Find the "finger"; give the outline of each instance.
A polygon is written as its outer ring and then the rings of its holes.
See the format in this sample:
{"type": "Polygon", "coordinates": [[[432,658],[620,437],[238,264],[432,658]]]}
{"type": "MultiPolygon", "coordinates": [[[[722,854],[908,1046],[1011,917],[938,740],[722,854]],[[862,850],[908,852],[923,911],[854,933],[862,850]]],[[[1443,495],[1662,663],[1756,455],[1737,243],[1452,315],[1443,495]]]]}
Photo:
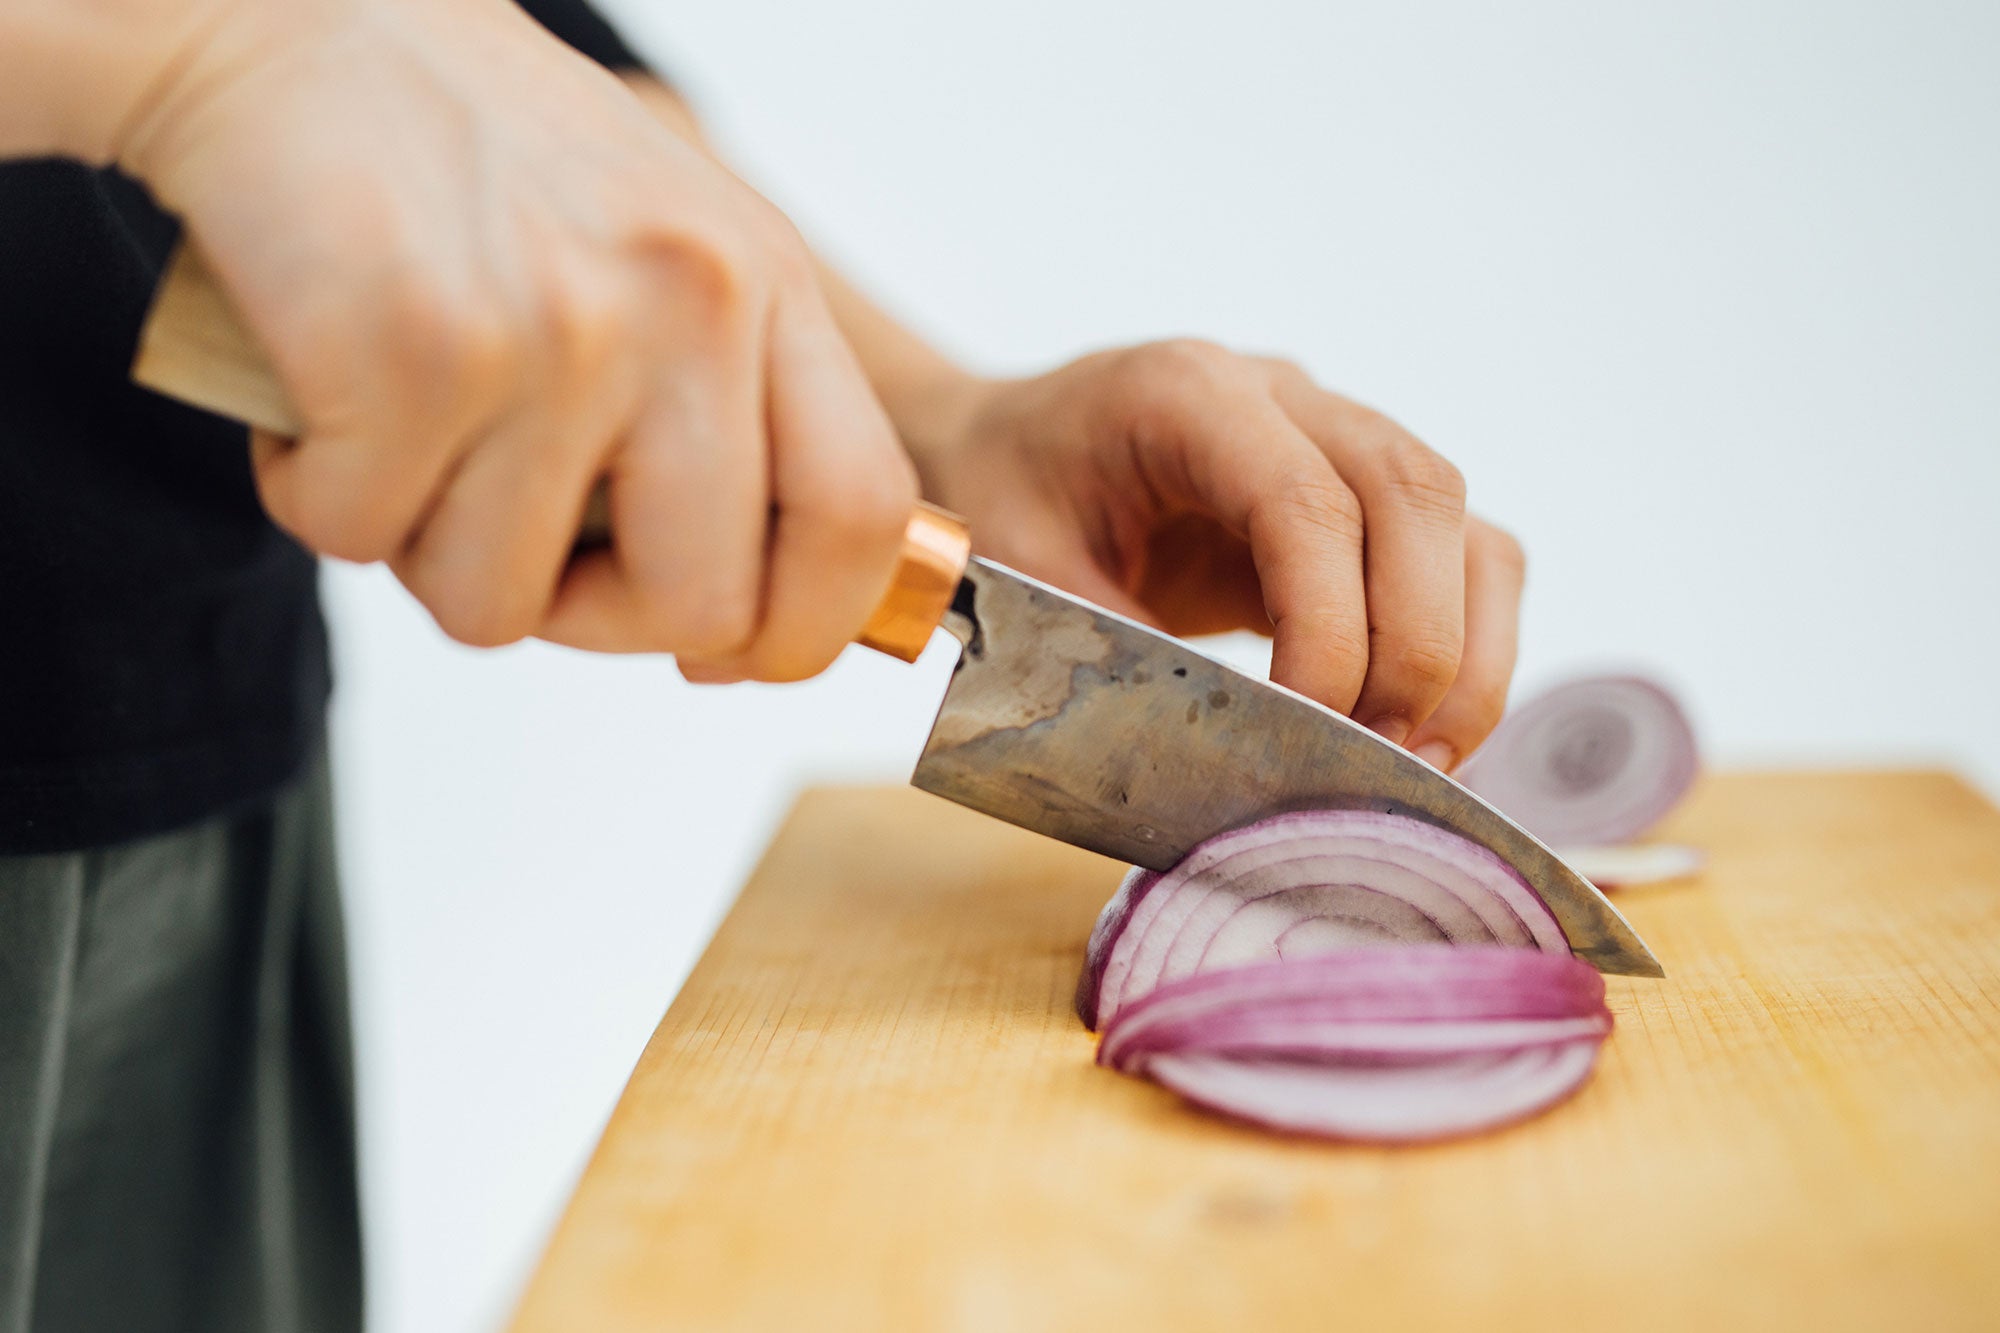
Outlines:
{"type": "Polygon", "coordinates": [[[699,358],[690,355],[659,369],[642,389],[643,403],[630,439],[612,452],[604,475],[612,527],[612,549],[586,552],[571,560],[539,636],[571,646],[605,652],[668,652],[714,658],[739,651],[753,637],[761,612],[764,561],[769,525],[769,489],[760,377],[752,355],[699,358]]]}
{"type": "Polygon", "coordinates": [[[361,440],[321,433],[294,440],[259,431],[252,435],[253,476],[260,503],[274,523],[315,553],[362,564],[389,559],[400,551],[436,495],[448,466],[417,459],[388,460],[361,440]]]}
{"type": "Polygon", "coordinates": [[[1162,382],[1141,388],[1140,401],[1159,405],[1138,445],[1159,444],[1132,450],[1137,484],[1150,488],[1165,509],[1206,512],[1249,545],[1274,639],[1272,678],[1343,713],[1352,710],[1368,669],[1367,607],[1362,564],[1362,511],[1358,500],[1312,440],[1274,402],[1265,383],[1241,373],[1242,362],[1197,345],[1167,344],[1173,354],[1159,364],[1162,382]]]}
{"type": "Polygon", "coordinates": [[[1524,557],[1519,543],[1510,535],[1475,517],[1468,520],[1466,547],[1466,645],[1457,679],[1438,708],[1409,738],[1411,750],[1443,771],[1450,771],[1484,740],[1501,718],[1516,660],[1519,616],[1524,577],[1524,557]]]}
{"type": "Polygon", "coordinates": [[[1369,618],[1368,674],[1352,715],[1392,741],[1402,743],[1439,705],[1459,672],[1465,634],[1464,481],[1454,467],[1394,423],[1358,405],[1317,388],[1299,374],[1277,376],[1278,402],[1317,444],[1360,499],[1365,525],[1366,592],[1369,618]]]}
{"type": "Polygon", "coordinates": [[[628,359],[611,355],[610,341],[625,322],[615,316],[616,301],[585,302],[572,286],[565,297],[561,316],[543,320],[553,335],[499,425],[465,454],[411,543],[390,565],[450,636],[479,647],[515,642],[541,628],[569,560],[588,500],[615,443],[626,436],[638,403],[628,359]]]}
{"type": "Polygon", "coordinates": [[[751,643],[739,653],[694,664],[705,674],[732,673],[764,681],[796,681],[819,674],[854,640],[889,589],[918,492],[913,469],[851,350],[816,297],[800,294],[774,305],[768,336],[769,417],[776,509],[761,622],[751,643]]]}
{"type": "Polygon", "coordinates": [[[493,437],[475,446],[448,480],[442,496],[406,551],[390,561],[391,568],[452,638],[476,646],[497,646],[521,639],[541,628],[569,559],[592,488],[620,426],[597,411],[563,422],[557,413],[538,409],[520,412],[493,437]]]}
{"type": "Polygon", "coordinates": [[[512,399],[521,342],[497,300],[463,298],[469,279],[432,275],[400,277],[375,295],[372,312],[355,316],[355,327],[337,340],[304,340],[327,362],[344,368],[340,375],[310,374],[297,367],[278,366],[309,429],[295,442],[264,435],[252,450],[259,497],[274,521],[316,552],[366,564],[400,554],[433,506],[467,445],[485,435],[512,399]]]}

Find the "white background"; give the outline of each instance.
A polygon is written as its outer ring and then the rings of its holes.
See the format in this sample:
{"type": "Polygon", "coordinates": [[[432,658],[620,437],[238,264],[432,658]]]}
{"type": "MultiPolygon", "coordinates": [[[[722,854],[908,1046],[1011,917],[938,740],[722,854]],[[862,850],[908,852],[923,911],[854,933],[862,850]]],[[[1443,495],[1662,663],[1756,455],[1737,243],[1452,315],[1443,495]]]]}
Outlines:
{"type": "MultiPolygon", "coordinates": [[[[626,29],[678,75],[747,172],[875,292],[978,367],[1020,373],[1107,344],[1185,332],[1293,356],[1330,384],[1385,407],[1465,468],[1476,504],[1525,538],[1532,564],[1523,682],[1594,664],[1641,664],[1680,684],[1718,763],[1946,763],[2000,789],[2000,537],[2000,6],[1985,4],[1196,3],[1021,0],[985,5],[869,0],[659,4],[622,0],[626,29]]],[[[944,679],[937,655],[915,670],[855,654],[809,687],[694,693],[659,660],[596,661],[535,647],[483,654],[453,648],[380,573],[337,570],[328,579],[342,653],[337,729],[361,1028],[367,1202],[376,1328],[427,1332],[489,1327],[505,1313],[637,1052],[795,788],[811,780],[905,777],[944,679]]]]}

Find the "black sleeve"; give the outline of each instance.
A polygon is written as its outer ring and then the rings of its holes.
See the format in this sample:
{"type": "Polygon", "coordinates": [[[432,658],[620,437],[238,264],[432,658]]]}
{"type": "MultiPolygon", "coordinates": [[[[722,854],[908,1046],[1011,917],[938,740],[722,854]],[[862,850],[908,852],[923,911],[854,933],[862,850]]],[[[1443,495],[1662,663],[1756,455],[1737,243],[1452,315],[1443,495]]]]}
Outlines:
{"type": "Polygon", "coordinates": [[[636,53],[613,27],[585,0],[518,0],[522,8],[563,42],[608,68],[616,71],[641,70],[651,72],[647,62],[636,53]]]}

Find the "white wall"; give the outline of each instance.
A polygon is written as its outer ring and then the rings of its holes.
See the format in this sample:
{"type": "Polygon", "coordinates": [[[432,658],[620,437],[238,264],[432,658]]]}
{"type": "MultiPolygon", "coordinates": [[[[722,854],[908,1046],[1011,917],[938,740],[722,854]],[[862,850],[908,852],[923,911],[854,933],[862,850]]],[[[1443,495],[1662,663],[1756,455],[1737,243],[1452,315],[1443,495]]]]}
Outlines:
{"type": "MultiPolygon", "coordinates": [[[[2000,8],[1989,4],[1515,5],[1013,1],[1006,5],[783,2],[694,5],[623,0],[626,27],[676,71],[752,175],[889,302],[980,366],[1018,372],[1109,343],[1187,331],[1290,354],[1331,384],[1386,407],[1465,467],[1477,505],[1524,536],[1533,562],[1523,680],[1602,662],[1641,663],[1681,683],[1719,762],[1945,762],[1999,789],[2000,536],[2000,8]]],[[[483,655],[451,648],[380,574],[339,570],[329,580],[343,650],[338,729],[363,1040],[367,1170],[377,1328],[432,1331],[488,1327],[505,1309],[641,1044],[796,786],[824,776],[901,779],[918,748],[947,665],[935,656],[915,671],[855,656],[809,687],[694,694],[660,661],[596,661],[535,647],[483,655]]]]}

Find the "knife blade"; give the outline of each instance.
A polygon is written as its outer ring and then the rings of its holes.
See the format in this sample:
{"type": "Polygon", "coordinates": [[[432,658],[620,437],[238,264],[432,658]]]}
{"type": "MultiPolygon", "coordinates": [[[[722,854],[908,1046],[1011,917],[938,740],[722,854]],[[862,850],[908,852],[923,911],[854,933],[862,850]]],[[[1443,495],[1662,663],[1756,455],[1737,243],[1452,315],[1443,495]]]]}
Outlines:
{"type": "Polygon", "coordinates": [[[970,559],[942,625],[960,643],[960,658],[911,781],[922,790],[1047,836],[1154,870],[1166,870],[1203,839],[1275,813],[1306,808],[1367,808],[1422,818],[1487,847],[1520,872],[1553,911],[1577,955],[1605,972],[1658,978],[1664,969],[1614,906],[1543,844],[1448,776],[1340,714],[1282,686],[1244,674],[1162,634],[981,557],[970,559]]]}

